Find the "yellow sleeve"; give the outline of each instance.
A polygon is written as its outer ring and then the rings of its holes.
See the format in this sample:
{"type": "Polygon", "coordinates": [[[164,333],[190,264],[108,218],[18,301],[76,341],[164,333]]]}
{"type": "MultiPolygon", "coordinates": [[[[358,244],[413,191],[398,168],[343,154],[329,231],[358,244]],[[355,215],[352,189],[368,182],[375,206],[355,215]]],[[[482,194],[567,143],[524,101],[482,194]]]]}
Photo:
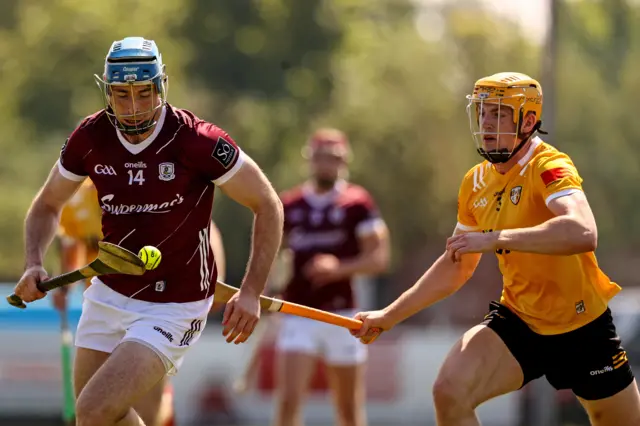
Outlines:
{"type": "Polygon", "coordinates": [[[583,181],[578,172],[570,157],[563,153],[557,153],[551,156],[543,158],[537,163],[534,169],[534,187],[541,195],[547,205],[553,199],[583,190],[581,185],[583,181]]]}
{"type": "Polygon", "coordinates": [[[478,226],[477,222],[469,206],[469,202],[472,190],[471,181],[471,177],[473,173],[474,167],[464,177],[459,190],[457,207],[457,228],[463,231],[470,231],[475,230],[478,226]]]}
{"type": "Polygon", "coordinates": [[[60,223],[58,233],[60,236],[74,239],[102,239],[101,219],[102,213],[97,198],[97,191],[93,183],[87,180],[81,186],[73,197],[64,207],[61,213],[60,223]]]}

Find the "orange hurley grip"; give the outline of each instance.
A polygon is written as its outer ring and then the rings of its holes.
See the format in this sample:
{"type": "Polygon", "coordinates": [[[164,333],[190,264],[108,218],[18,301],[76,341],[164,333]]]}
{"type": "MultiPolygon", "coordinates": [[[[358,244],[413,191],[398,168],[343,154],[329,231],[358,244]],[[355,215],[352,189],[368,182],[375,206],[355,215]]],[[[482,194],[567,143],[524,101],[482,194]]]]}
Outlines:
{"type": "Polygon", "coordinates": [[[280,312],[303,317],[335,325],[353,330],[359,330],[362,326],[362,322],[354,319],[329,312],[289,302],[283,302],[280,312]]]}

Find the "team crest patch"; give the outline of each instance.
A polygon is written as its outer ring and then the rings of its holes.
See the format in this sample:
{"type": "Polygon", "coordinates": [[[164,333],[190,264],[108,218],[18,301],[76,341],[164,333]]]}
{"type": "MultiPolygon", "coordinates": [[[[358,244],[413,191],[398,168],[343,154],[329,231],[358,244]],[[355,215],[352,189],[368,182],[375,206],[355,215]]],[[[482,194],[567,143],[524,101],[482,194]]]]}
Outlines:
{"type": "Polygon", "coordinates": [[[342,223],[345,217],[345,211],[338,207],[334,207],[329,213],[329,219],[334,225],[338,225],[342,223]]]}
{"type": "Polygon", "coordinates": [[[169,181],[174,179],[175,177],[175,167],[173,163],[169,162],[159,163],[159,179],[165,181],[169,181]]]}
{"type": "Polygon", "coordinates": [[[222,164],[225,169],[229,168],[230,165],[236,156],[238,149],[228,141],[221,137],[219,137],[214,148],[212,153],[212,157],[222,164]]]}
{"type": "Polygon", "coordinates": [[[512,188],[510,194],[510,199],[513,204],[516,205],[519,203],[521,196],[522,190],[522,186],[519,186],[512,188]]]}

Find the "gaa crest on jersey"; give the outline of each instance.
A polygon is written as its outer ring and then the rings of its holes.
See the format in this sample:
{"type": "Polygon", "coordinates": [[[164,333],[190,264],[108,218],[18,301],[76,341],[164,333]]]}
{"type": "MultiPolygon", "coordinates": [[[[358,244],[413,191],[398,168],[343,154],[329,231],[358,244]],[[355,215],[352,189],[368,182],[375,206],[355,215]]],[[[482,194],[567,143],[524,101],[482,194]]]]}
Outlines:
{"type": "Polygon", "coordinates": [[[342,208],[336,207],[329,212],[328,218],[334,225],[338,225],[341,224],[344,219],[345,215],[345,211],[342,208]]]}
{"type": "Polygon", "coordinates": [[[315,227],[319,226],[323,220],[324,216],[323,212],[318,210],[312,210],[309,216],[309,220],[311,225],[315,227]]]}
{"type": "Polygon", "coordinates": [[[163,181],[169,181],[174,179],[175,177],[175,168],[174,163],[168,162],[164,162],[159,164],[159,179],[163,181]]]}
{"type": "Polygon", "coordinates": [[[517,186],[513,188],[512,187],[510,194],[510,199],[513,204],[516,205],[518,204],[521,198],[522,188],[522,186],[517,186]]]}

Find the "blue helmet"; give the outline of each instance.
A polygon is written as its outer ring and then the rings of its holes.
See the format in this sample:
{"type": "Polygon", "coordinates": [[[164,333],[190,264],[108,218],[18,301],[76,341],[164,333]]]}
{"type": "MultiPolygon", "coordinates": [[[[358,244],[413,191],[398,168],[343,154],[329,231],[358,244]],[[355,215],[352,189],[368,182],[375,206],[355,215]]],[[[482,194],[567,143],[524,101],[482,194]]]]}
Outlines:
{"type": "Polygon", "coordinates": [[[137,135],[145,133],[157,124],[157,110],[165,105],[168,86],[168,79],[159,49],[153,40],[147,40],[141,37],[127,37],[122,40],[113,42],[106,56],[104,74],[102,78],[95,75],[96,81],[102,92],[105,102],[105,109],[111,121],[117,129],[127,134],[137,135]],[[157,93],[162,101],[153,103],[148,110],[138,111],[132,86],[153,84],[157,93]],[[117,110],[113,103],[112,86],[123,86],[131,88],[132,111],[125,114],[117,110]],[[148,119],[143,121],[137,120],[141,114],[148,119]]]}

